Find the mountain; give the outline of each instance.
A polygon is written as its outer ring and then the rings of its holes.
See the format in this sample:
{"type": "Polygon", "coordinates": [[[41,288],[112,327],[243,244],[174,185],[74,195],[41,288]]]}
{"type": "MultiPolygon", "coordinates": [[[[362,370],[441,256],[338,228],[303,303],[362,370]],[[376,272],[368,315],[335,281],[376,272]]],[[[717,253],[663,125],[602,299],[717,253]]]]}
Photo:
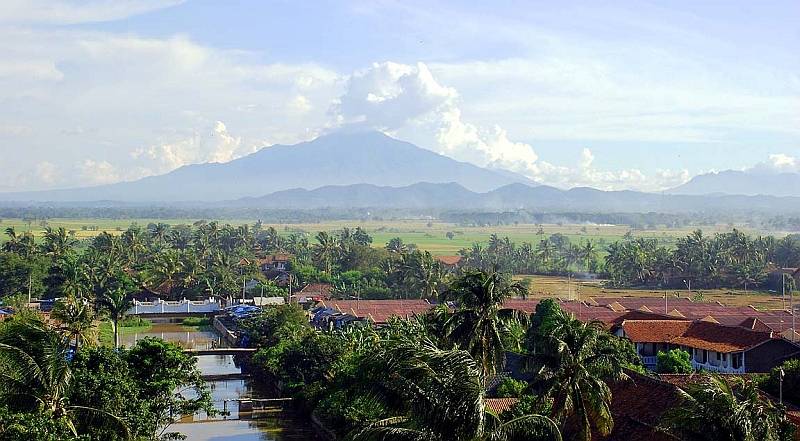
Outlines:
{"type": "Polygon", "coordinates": [[[333,185],[367,184],[393,187],[406,186],[420,182],[441,183],[455,182],[472,191],[486,191],[515,182],[533,183],[523,176],[506,171],[491,170],[455,160],[377,132],[342,133],[322,136],[314,140],[294,145],[277,145],[264,148],[250,155],[225,163],[209,163],[184,166],[164,175],[148,177],[136,181],[86,188],[62,190],[0,194],[0,200],[63,201],[91,201],[104,200],[125,202],[216,201],[258,196],[290,189],[311,189],[333,185]]]}
{"type": "Polygon", "coordinates": [[[425,209],[471,211],[497,211],[522,209],[546,212],[629,213],[748,212],[793,213],[800,212],[800,198],[794,197],[728,195],[670,195],[646,193],[631,191],[603,191],[591,188],[578,188],[563,190],[543,185],[531,186],[519,183],[510,184],[484,193],[471,191],[456,183],[420,183],[402,187],[385,187],[366,184],[321,187],[313,190],[295,189],[281,191],[260,197],[221,202],[215,206],[260,209],[329,209],[380,208],[425,209]]]}
{"type": "Polygon", "coordinates": [[[692,195],[713,194],[768,195],[775,196],[789,196],[800,197],[800,173],[779,173],[750,170],[744,171],[728,170],[723,172],[705,174],[696,176],[686,183],[673,189],[667,191],[667,193],[692,195]]]}

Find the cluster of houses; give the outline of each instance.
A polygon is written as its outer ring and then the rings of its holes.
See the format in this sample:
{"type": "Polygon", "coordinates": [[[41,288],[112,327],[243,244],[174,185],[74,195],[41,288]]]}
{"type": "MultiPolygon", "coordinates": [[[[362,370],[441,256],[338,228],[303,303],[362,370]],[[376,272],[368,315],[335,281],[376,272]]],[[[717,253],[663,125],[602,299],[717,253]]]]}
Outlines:
{"type": "MultiPolygon", "coordinates": [[[[613,334],[633,341],[644,366],[655,370],[657,352],[679,348],[689,353],[694,367],[699,370],[735,374],[766,372],[790,358],[800,357],[800,341],[792,330],[792,317],[788,311],[760,311],[750,307],[727,307],[717,303],[699,303],[686,299],[669,299],[665,309],[665,300],[656,298],[595,298],[580,302],[572,301],[560,301],[561,308],[583,321],[602,321],[613,334]]],[[[385,325],[391,317],[407,318],[428,312],[434,305],[423,299],[408,300],[321,300],[310,311],[312,325],[322,329],[338,329],[355,324],[385,325]]],[[[534,312],[539,299],[509,299],[503,306],[530,314],[534,312]]]]}

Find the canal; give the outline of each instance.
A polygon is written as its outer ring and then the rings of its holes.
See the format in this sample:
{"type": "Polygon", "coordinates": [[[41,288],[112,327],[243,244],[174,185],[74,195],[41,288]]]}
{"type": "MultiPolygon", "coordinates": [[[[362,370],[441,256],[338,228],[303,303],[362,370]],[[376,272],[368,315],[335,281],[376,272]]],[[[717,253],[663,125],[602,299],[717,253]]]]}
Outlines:
{"type": "MultiPolygon", "coordinates": [[[[283,410],[280,404],[265,407],[255,406],[253,410],[244,409],[239,413],[239,399],[254,399],[279,398],[260,388],[250,378],[207,382],[212,394],[215,408],[221,411],[226,410],[230,415],[210,418],[203,413],[184,417],[180,422],[170,427],[169,431],[177,431],[186,435],[188,440],[195,441],[275,441],[298,440],[319,441],[307,419],[299,416],[288,410],[283,410]]],[[[177,343],[186,348],[201,349],[226,346],[224,340],[212,329],[208,330],[165,321],[153,323],[153,327],[145,333],[123,334],[121,338],[124,345],[129,347],[144,337],[157,337],[177,343]]],[[[207,355],[198,357],[198,367],[204,375],[217,375],[241,373],[241,369],[235,365],[233,355],[207,355]]]]}

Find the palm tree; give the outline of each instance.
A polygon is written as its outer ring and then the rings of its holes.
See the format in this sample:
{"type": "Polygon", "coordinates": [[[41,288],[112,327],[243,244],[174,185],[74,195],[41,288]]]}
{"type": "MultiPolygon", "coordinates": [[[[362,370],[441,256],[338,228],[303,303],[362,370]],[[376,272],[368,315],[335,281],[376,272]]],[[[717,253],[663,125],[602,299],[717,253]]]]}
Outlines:
{"type": "Polygon", "coordinates": [[[50,227],[45,228],[44,241],[42,245],[42,250],[47,254],[57,258],[63,256],[70,251],[72,247],[76,242],[62,226],[54,230],[50,227]]]}
{"type": "Polygon", "coordinates": [[[731,379],[727,381],[717,375],[709,375],[702,380],[679,391],[681,398],[680,404],[666,413],[663,426],[684,440],[697,441],[711,440],[718,441],[775,441],[792,439],[790,425],[782,409],[761,398],[756,383],[751,380],[731,379]]]}
{"type": "Polygon", "coordinates": [[[525,415],[504,423],[486,408],[484,382],[480,365],[464,350],[442,350],[427,338],[416,340],[402,337],[385,341],[373,356],[371,370],[377,380],[374,384],[376,398],[397,415],[374,422],[350,435],[350,439],[357,441],[377,440],[386,441],[426,440],[435,441],[504,441],[516,439],[536,439],[537,434],[552,440],[560,440],[560,434],[556,425],[549,418],[539,415],[525,415]]]}
{"type": "Polygon", "coordinates": [[[324,231],[320,231],[316,236],[317,243],[314,247],[315,255],[316,260],[323,266],[324,270],[328,275],[332,275],[332,267],[337,247],[336,238],[324,231]]]}
{"type": "Polygon", "coordinates": [[[130,439],[129,429],[122,420],[106,412],[89,407],[70,405],[68,399],[72,376],[69,360],[69,340],[45,327],[44,323],[24,322],[16,325],[14,332],[6,333],[0,340],[0,376],[3,386],[0,390],[0,398],[12,399],[16,407],[34,407],[55,420],[63,421],[77,437],[77,433],[74,423],[77,414],[90,414],[99,416],[105,421],[113,425],[124,439],[130,439]]]}
{"type": "Polygon", "coordinates": [[[132,303],[127,294],[122,288],[117,288],[106,292],[100,297],[100,302],[103,308],[108,315],[112,322],[114,338],[114,346],[115,348],[119,347],[119,323],[125,315],[132,303]]]}
{"type": "Polygon", "coordinates": [[[594,262],[597,256],[597,252],[596,248],[594,244],[591,240],[587,240],[581,248],[581,254],[584,260],[585,267],[588,272],[591,266],[591,262],[594,262]]]}
{"type": "Polygon", "coordinates": [[[65,336],[71,341],[75,341],[75,350],[77,351],[79,347],[88,344],[90,345],[94,343],[94,333],[95,329],[94,320],[94,311],[92,307],[86,300],[70,295],[56,302],[50,316],[60,322],[60,329],[65,336]]]}
{"type": "Polygon", "coordinates": [[[627,343],[606,332],[601,322],[582,322],[558,309],[549,322],[547,331],[540,333],[532,327],[526,342],[527,350],[525,366],[536,375],[532,384],[533,388],[542,392],[540,396],[552,399],[552,409],[550,417],[563,426],[570,428],[569,438],[575,440],[590,441],[593,427],[600,435],[608,435],[614,426],[610,408],[612,396],[607,382],[625,380],[624,366],[634,361],[635,353],[622,346],[627,343]]]}
{"type": "Polygon", "coordinates": [[[458,308],[449,318],[445,325],[447,339],[470,353],[480,365],[485,378],[490,379],[504,360],[504,335],[508,332],[507,324],[513,320],[522,320],[522,315],[518,311],[502,308],[503,301],[508,298],[523,295],[527,289],[518,282],[511,282],[495,271],[489,273],[478,270],[467,270],[464,275],[453,282],[442,297],[442,301],[454,301],[458,303],[458,308]]]}

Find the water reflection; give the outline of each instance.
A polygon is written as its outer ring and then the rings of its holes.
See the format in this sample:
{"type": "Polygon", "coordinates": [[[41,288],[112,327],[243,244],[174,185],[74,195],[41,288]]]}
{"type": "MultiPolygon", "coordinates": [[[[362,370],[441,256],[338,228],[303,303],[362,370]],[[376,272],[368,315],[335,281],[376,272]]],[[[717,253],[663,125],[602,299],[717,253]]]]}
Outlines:
{"type": "MultiPolygon", "coordinates": [[[[208,385],[211,390],[214,406],[217,410],[227,412],[227,416],[218,416],[210,419],[203,413],[184,417],[179,423],[172,426],[169,430],[184,433],[190,441],[276,441],[299,440],[318,441],[308,421],[282,409],[280,404],[253,403],[252,410],[243,405],[240,413],[240,399],[274,398],[268,393],[255,387],[251,380],[238,380],[208,381],[208,385]]],[[[155,323],[147,333],[123,335],[123,342],[127,347],[147,336],[157,337],[180,344],[184,347],[197,349],[213,347],[219,347],[225,344],[215,332],[185,327],[178,323],[155,323]]],[[[204,375],[219,375],[240,373],[241,369],[237,367],[231,355],[198,356],[198,366],[204,375]]]]}

